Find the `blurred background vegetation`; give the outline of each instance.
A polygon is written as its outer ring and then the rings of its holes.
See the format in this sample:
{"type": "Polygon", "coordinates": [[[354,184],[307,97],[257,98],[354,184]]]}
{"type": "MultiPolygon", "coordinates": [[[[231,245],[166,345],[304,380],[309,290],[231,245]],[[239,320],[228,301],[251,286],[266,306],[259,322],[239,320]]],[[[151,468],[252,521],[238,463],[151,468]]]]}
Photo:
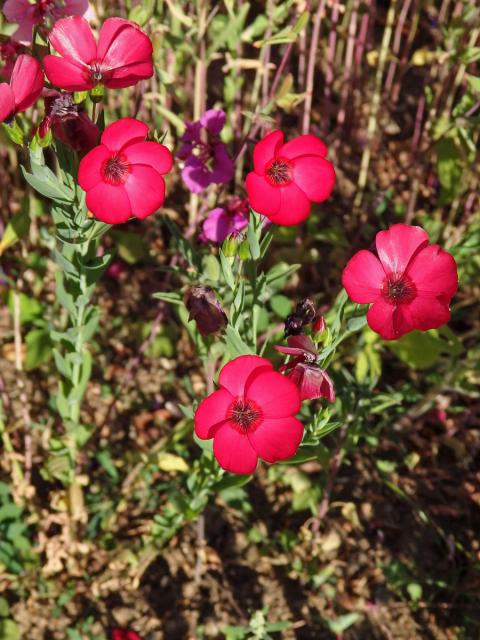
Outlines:
{"type": "MultiPolygon", "coordinates": [[[[281,128],[289,138],[308,131],[325,138],[338,178],[334,194],[300,227],[276,229],[265,267],[277,275],[260,318],[260,339],[281,343],[284,319],[306,295],[327,315],[339,293],[341,270],[355,250],[369,247],[377,231],[396,222],[419,224],[458,260],[460,284],[449,326],[387,344],[366,328],[342,344],[330,367],[339,400],[328,410],[315,403],[302,410],[305,421],[328,419],[337,428],[320,440],[316,458],[297,465],[262,466],[247,484],[223,480],[212,496],[197,484],[199,449],[192,436],[192,408],[206,393],[205,375],[184,313],[151,297],[156,291],[178,291],[188,243],[200,254],[203,280],[218,281],[216,249],[197,242],[201,223],[223,192],[213,186],[205,195],[190,195],[182,184],[178,168],[170,178],[164,214],[116,228],[105,244],[119,256],[97,290],[102,324],[93,347],[94,367],[82,418],[88,426],[80,476],[85,487],[84,526],[79,537],[72,537],[62,479],[64,461],[57,453],[59,426],[54,411],[55,382],[49,329],[63,314],[54,303],[54,269],[50,254],[48,205],[26,186],[19,168],[26,154],[1,134],[0,159],[1,305],[0,312],[0,439],[0,639],[5,640],[106,640],[116,625],[135,629],[144,639],[223,638],[279,638],[369,640],[477,640],[480,623],[480,367],[480,202],[479,198],[480,8],[470,0],[286,0],[93,2],[98,24],[108,16],[126,16],[142,25],[154,41],[156,76],[133,91],[108,93],[107,121],[123,116],[137,116],[159,131],[168,147],[175,150],[186,121],[196,119],[208,108],[222,108],[228,113],[223,138],[237,157],[235,183],[228,191],[244,197],[243,179],[251,163],[251,148],[265,126],[281,128]]],[[[11,34],[14,26],[2,23],[1,34],[11,34]]],[[[33,126],[41,120],[41,108],[32,114],[33,126]]],[[[209,365],[215,368],[215,344],[209,365]]],[[[266,354],[280,362],[270,346],[266,354]]]]}

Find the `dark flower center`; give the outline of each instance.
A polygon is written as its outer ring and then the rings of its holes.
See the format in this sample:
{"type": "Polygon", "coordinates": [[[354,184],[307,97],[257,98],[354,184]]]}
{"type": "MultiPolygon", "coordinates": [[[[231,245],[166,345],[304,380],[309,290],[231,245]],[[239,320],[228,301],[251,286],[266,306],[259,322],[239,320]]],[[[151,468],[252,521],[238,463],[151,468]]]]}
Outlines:
{"type": "Polygon", "coordinates": [[[122,154],[116,154],[105,160],[102,169],[102,173],[105,181],[113,185],[119,185],[125,183],[130,170],[130,166],[126,157],[122,154]]]}
{"type": "Polygon", "coordinates": [[[230,406],[227,413],[227,417],[240,432],[245,434],[254,431],[259,426],[262,416],[262,411],[254,401],[241,398],[237,398],[230,406]]]}
{"type": "Polygon", "coordinates": [[[410,303],[417,296],[417,291],[415,285],[409,277],[405,274],[392,274],[383,281],[382,294],[386,301],[393,305],[410,303]]]}
{"type": "Polygon", "coordinates": [[[270,162],[266,169],[266,177],[272,186],[284,186],[292,182],[293,177],[292,174],[292,164],[288,159],[282,158],[276,158],[270,162]]]}
{"type": "Polygon", "coordinates": [[[66,118],[74,118],[78,116],[79,111],[79,107],[74,103],[72,94],[66,93],[57,97],[53,102],[50,113],[51,117],[57,117],[61,119],[66,118]]]}

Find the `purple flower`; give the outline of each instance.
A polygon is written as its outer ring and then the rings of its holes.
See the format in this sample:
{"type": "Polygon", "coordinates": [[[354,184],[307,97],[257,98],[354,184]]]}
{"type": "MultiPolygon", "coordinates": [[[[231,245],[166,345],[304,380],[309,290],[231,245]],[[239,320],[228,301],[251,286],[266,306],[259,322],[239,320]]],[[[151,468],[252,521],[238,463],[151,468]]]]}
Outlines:
{"type": "Polygon", "coordinates": [[[186,124],[186,130],[181,139],[182,144],[177,154],[180,159],[185,160],[182,177],[188,189],[193,193],[200,193],[213,183],[228,183],[233,176],[233,162],[229,155],[225,144],[221,142],[219,135],[225,123],[226,113],[221,110],[207,110],[198,121],[186,124]]]}
{"type": "Polygon", "coordinates": [[[232,196],[223,207],[218,207],[210,211],[202,226],[202,235],[204,239],[217,243],[222,243],[230,233],[239,233],[248,226],[248,211],[249,213],[248,201],[237,196],[232,196]]]}

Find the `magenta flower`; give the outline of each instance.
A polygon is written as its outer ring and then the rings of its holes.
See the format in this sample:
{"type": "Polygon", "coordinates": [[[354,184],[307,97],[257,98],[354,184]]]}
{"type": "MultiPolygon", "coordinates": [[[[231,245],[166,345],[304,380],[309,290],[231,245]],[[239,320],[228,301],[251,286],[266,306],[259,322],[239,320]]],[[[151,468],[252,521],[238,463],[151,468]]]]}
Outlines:
{"type": "Polygon", "coordinates": [[[102,25],[97,43],[89,23],[82,17],[74,16],[58,21],[49,34],[49,40],[52,47],[58,52],[60,56],[46,55],[43,61],[46,76],[52,84],[68,91],[88,91],[101,83],[107,88],[116,89],[133,86],[141,80],[149,78],[153,75],[152,44],[150,39],[137,24],[120,18],[109,18],[102,25]]]}
{"type": "Polygon", "coordinates": [[[7,81],[9,81],[14,68],[15,62],[19,55],[24,53],[28,50],[23,45],[11,38],[8,38],[0,43],[0,76],[7,81]]]}
{"type": "Polygon", "coordinates": [[[182,177],[188,189],[193,193],[202,193],[210,184],[227,183],[233,178],[233,162],[229,155],[225,144],[220,140],[219,135],[225,123],[226,113],[221,110],[207,110],[198,121],[186,124],[186,130],[181,139],[182,145],[176,156],[185,161],[182,177]]]}
{"type": "Polygon", "coordinates": [[[221,243],[225,240],[227,236],[233,233],[239,233],[248,226],[248,216],[249,210],[248,201],[237,196],[232,196],[223,207],[218,207],[210,211],[207,215],[202,227],[202,236],[207,240],[217,243],[221,243]]]}
{"type": "Polygon", "coordinates": [[[244,355],[228,362],[221,370],[218,378],[219,388],[202,401],[196,411],[194,418],[195,432],[198,438],[205,440],[213,439],[213,453],[222,468],[233,473],[250,474],[255,470],[259,457],[270,463],[285,460],[295,455],[302,439],[304,430],[302,423],[295,417],[300,408],[300,396],[295,384],[279,373],[274,371],[271,363],[263,358],[251,355],[244,355]]]}
{"type": "Polygon", "coordinates": [[[0,83],[0,122],[11,120],[17,113],[24,111],[34,104],[43,89],[44,83],[44,76],[38,61],[32,57],[27,55],[20,55],[17,59],[9,83],[0,83]]]}
{"type": "Polygon", "coordinates": [[[88,0],[34,0],[33,3],[28,0],[6,0],[3,10],[4,15],[8,21],[19,25],[14,34],[15,39],[26,44],[31,44],[33,27],[42,24],[48,19],[53,23],[62,18],[73,15],[84,16],[89,10],[89,5],[88,0]]]}
{"type": "Polygon", "coordinates": [[[331,403],[335,402],[335,392],[333,383],[327,372],[319,367],[317,363],[318,353],[314,344],[308,336],[304,335],[288,336],[288,348],[277,344],[274,348],[279,352],[288,355],[294,356],[292,360],[280,367],[280,371],[288,371],[287,376],[297,386],[302,401],[320,398],[325,398],[331,403]]]}
{"type": "Polygon", "coordinates": [[[450,302],[458,288],[457,264],[452,256],[435,244],[430,244],[427,232],[420,227],[397,223],[385,231],[378,232],[376,236],[376,254],[366,250],[359,251],[352,257],[343,271],[342,282],[349,296],[354,302],[371,305],[367,313],[367,321],[371,329],[379,334],[384,340],[394,340],[414,330],[425,331],[439,327],[450,321],[450,302]]]}

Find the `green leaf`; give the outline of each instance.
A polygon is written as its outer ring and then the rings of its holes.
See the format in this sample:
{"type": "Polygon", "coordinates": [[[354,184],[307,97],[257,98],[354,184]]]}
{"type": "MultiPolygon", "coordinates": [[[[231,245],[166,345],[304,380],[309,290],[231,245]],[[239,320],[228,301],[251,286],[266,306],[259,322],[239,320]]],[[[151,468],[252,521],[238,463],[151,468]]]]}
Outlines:
{"type": "Polygon", "coordinates": [[[114,254],[110,251],[106,251],[102,256],[97,257],[92,260],[84,267],[85,269],[87,285],[92,285],[96,283],[101,277],[109,265],[112,259],[114,254]]]}
{"type": "Polygon", "coordinates": [[[7,226],[0,242],[0,257],[5,250],[21,239],[27,236],[30,228],[30,218],[28,209],[25,208],[14,216],[10,221],[7,226]]]}
{"type": "Polygon", "coordinates": [[[341,615],[337,617],[333,620],[328,620],[327,623],[330,630],[334,633],[339,635],[341,634],[358,621],[362,616],[356,612],[352,612],[347,614],[341,615]]]}
{"type": "Polygon", "coordinates": [[[285,318],[291,313],[292,307],[292,301],[287,297],[281,294],[273,295],[270,301],[270,305],[275,314],[281,318],[285,318]]]}
{"type": "MultiPolygon", "coordinates": [[[[41,316],[43,312],[43,306],[34,298],[32,298],[22,293],[19,293],[20,311],[20,323],[22,324],[30,322],[41,316]]],[[[10,312],[13,318],[14,312],[14,293],[11,289],[7,295],[7,302],[10,312]]]]}
{"type": "Polygon", "coordinates": [[[413,583],[408,584],[406,588],[409,595],[412,601],[416,602],[420,600],[423,592],[422,587],[420,584],[411,582],[413,583]]]}
{"type": "Polygon", "coordinates": [[[229,352],[232,357],[236,357],[242,355],[252,355],[253,353],[252,349],[243,341],[237,329],[236,329],[231,325],[229,324],[226,329],[225,336],[226,342],[229,352]]]}
{"type": "Polygon", "coordinates": [[[235,288],[235,283],[234,276],[232,270],[231,265],[228,258],[226,258],[222,250],[220,250],[219,253],[222,271],[226,283],[233,291],[235,288]]]}
{"type": "Polygon", "coordinates": [[[26,350],[25,370],[31,371],[50,358],[52,353],[52,342],[49,333],[46,329],[34,329],[27,334],[25,338],[26,350]]]}
{"type": "Polygon", "coordinates": [[[261,254],[261,251],[255,223],[256,223],[255,217],[252,213],[248,227],[247,234],[248,243],[250,251],[251,258],[254,260],[258,260],[261,254]]]}
{"type": "Polygon", "coordinates": [[[20,630],[16,622],[10,619],[0,620],[0,638],[3,640],[21,640],[20,630]]]}
{"type": "Polygon", "coordinates": [[[154,298],[176,305],[183,305],[183,299],[180,293],[174,292],[158,292],[153,294],[154,298]]]}
{"type": "Polygon", "coordinates": [[[400,360],[412,367],[418,369],[427,369],[434,365],[440,357],[442,353],[458,355],[459,347],[454,340],[450,342],[441,338],[438,331],[433,330],[428,332],[413,331],[394,342],[387,342],[386,345],[400,360]]]}
{"type": "Polygon", "coordinates": [[[460,193],[462,185],[463,163],[463,155],[460,148],[452,138],[442,138],[436,143],[437,163],[437,170],[438,176],[442,189],[440,197],[443,204],[451,202],[460,193]]]}
{"type": "Polygon", "coordinates": [[[71,203],[75,197],[73,191],[64,185],[60,183],[54,173],[46,166],[37,164],[31,159],[32,173],[27,172],[23,165],[21,168],[23,174],[27,182],[39,193],[52,200],[71,203]]]}

